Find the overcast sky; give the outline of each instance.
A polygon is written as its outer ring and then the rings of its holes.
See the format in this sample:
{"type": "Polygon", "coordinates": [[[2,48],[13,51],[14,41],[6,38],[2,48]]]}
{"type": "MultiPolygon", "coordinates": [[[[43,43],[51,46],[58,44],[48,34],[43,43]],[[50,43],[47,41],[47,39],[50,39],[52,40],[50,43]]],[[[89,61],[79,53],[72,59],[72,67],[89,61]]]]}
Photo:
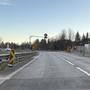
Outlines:
{"type": "Polygon", "coordinates": [[[54,36],[61,32],[62,28],[63,29],[69,30],[67,29],[70,28],[76,32],[77,31],[79,31],[81,33],[85,33],[90,31],[90,0],[0,0],[0,35],[3,39],[5,41],[12,41],[18,43],[22,42],[27,40],[28,42],[28,37],[31,35],[38,35],[43,36],[44,33],[48,33],[50,37],[53,36],[54,36]]]}

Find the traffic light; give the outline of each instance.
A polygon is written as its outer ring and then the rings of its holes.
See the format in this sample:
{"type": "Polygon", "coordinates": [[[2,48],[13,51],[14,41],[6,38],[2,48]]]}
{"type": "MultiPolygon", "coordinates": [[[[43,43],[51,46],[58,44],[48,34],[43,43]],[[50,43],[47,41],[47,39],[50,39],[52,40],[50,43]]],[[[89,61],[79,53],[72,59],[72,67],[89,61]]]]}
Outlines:
{"type": "Polygon", "coordinates": [[[47,33],[45,33],[44,36],[45,40],[48,36],[47,33]]]}

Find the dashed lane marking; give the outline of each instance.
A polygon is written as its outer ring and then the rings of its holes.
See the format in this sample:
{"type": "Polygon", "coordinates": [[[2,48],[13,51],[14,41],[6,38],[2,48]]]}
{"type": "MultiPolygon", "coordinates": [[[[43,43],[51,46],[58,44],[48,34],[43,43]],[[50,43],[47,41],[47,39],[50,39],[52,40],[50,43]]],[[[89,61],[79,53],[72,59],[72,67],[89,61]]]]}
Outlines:
{"type": "Polygon", "coordinates": [[[67,60],[65,60],[66,62],[72,65],[75,65],[73,63],[67,60]]]}
{"type": "MultiPolygon", "coordinates": [[[[90,76],[90,73],[86,71],[79,67],[74,67],[77,69],[82,72],[88,76],[90,76]]],[[[63,57],[64,61],[65,61],[73,66],[75,66],[75,64],[73,64],[73,63],[69,61],[64,58],[63,57]]]]}
{"type": "Polygon", "coordinates": [[[89,74],[88,72],[84,70],[79,67],[76,67],[76,68],[88,76],[90,76],[90,72],[89,74]]]}

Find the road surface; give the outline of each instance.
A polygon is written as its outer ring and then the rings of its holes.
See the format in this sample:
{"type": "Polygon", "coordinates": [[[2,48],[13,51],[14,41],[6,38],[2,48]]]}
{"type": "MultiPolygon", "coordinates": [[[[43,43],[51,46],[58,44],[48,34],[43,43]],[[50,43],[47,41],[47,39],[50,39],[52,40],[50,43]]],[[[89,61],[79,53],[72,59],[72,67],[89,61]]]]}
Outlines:
{"type": "Polygon", "coordinates": [[[26,65],[21,68],[15,72],[10,75],[6,77],[1,78],[0,76],[0,81],[3,81],[0,86],[0,90],[90,90],[90,60],[89,60],[90,58],[82,57],[76,55],[63,52],[39,52],[39,56],[26,65]],[[3,80],[4,78],[4,82],[3,80]]]}

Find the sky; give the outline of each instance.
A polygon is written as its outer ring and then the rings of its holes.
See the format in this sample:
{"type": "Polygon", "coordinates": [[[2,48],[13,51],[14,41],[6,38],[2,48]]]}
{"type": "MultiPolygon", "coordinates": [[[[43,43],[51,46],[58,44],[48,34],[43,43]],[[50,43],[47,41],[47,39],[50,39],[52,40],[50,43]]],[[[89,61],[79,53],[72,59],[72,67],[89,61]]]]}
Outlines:
{"type": "Polygon", "coordinates": [[[45,32],[46,33],[47,33],[49,37],[51,37],[57,35],[64,29],[68,30],[70,27],[73,31],[77,32],[78,31],[82,34],[90,31],[90,0],[0,0],[0,37],[2,37],[2,40],[6,42],[11,42],[20,43],[25,41],[29,41],[29,36],[32,35],[43,36],[45,32]]]}

